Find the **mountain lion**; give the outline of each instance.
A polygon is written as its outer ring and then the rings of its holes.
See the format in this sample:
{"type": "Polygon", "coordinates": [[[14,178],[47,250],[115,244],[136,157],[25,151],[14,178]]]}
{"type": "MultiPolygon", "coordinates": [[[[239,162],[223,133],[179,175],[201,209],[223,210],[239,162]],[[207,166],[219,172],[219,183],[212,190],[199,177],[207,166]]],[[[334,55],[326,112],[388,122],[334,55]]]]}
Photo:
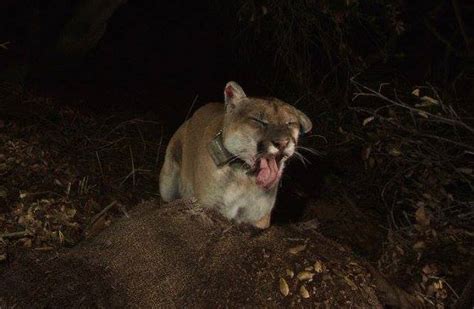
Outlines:
{"type": "Polygon", "coordinates": [[[167,202],[180,198],[188,198],[195,197],[201,205],[218,209],[226,217],[241,223],[248,223],[262,229],[270,226],[271,212],[274,206],[279,183],[283,172],[285,161],[295,153],[299,135],[311,130],[312,122],[306,115],[294,107],[275,98],[265,98],[247,97],[242,88],[233,81],[227,83],[224,90],[225,104],[210,103],[198,109],[192,117],[181,125],[171,139],[167,148],[164,163],[160,175],[160,193],[163,200],[167,202]]]}

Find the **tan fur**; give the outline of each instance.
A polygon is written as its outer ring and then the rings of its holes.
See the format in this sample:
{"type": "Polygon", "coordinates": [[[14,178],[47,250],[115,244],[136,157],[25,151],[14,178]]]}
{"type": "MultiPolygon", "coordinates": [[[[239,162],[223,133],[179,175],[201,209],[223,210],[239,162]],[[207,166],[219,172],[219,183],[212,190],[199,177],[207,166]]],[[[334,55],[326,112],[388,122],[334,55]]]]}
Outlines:
{"type": "MultiPolygon", "coordinates": [[[[166,152],[165,160],[160,176],[160,192],[163,200],[170,201],[180,198],[196,198],[203,206],[217,208],[225,217],[241,222],[249,223],[260,228],[267,228],[270,224],[271,212],[275,202],[278,184],[267,191],[256,185],[255,175],[249,175],[247,170],[227,165],[218,167],[209,155],[208,145],[218,132],[223,130],[224,145],[231,152],[250,165],[256,162],[258,145],[264,148],[266,153],[271,154],[276,151],[290,157],[295,149],[301,126],[307,131],[311,128],[311,122],[304,114],[293,107],[277,99],[248,98],[238,84],[230,81],[226,87],[226,105],[218,103],[210,103],[202,107],[176,131],[169,143],[166,152]],[[289,146],[279,152],[274,143],[283,140],[289,141],[289,146]],[[268,125],[263,127],[254,117],[264,120],[268,125]]],[[[283,171],[285,158],[281,162],[280,170],[283,171]]]]}

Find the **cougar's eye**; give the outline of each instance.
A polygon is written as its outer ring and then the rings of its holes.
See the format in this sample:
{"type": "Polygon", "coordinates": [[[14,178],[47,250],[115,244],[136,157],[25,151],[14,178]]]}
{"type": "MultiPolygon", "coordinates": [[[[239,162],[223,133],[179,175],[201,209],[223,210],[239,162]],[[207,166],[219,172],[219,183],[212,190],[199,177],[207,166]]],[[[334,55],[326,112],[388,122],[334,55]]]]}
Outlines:
{"type": "Polygon", "coordinates": [[[269,123],[264,120],[257,118],[251,117],[250,119],[255,123],[259,124],[260,126],[265,127],[268,125],[268,124],[269,123]]]}

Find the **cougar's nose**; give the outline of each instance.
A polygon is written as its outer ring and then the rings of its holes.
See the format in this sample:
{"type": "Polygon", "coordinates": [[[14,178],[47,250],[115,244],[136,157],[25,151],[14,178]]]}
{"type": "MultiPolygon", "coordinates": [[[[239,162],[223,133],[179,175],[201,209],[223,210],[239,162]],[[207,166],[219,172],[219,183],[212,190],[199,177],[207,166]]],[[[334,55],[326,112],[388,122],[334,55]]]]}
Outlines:
{"type": "Polygon", "coordinates": [[[282,139],[272,140],[272,144],[281,151],[285,149],[288,145],[289,141],[289,138],[284,138],[282,139]]]}

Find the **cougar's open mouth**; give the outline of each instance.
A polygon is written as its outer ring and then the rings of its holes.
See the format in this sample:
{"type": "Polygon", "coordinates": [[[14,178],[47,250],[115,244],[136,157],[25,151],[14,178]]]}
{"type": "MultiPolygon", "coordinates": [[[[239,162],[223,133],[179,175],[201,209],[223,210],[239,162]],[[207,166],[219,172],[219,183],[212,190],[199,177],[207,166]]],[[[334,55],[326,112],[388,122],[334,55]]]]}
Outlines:
{"type": "Polygon", "coordinates": [[[279,155],[275,156],[273,155],[271,156],[264,156],[257,159],[255,168],[256,180],[257,185],[267,190],[271,189],[275,185],[276,185],[281,177],[282,173],[281,165],[285,157],[283,155],[279,155]]]}

